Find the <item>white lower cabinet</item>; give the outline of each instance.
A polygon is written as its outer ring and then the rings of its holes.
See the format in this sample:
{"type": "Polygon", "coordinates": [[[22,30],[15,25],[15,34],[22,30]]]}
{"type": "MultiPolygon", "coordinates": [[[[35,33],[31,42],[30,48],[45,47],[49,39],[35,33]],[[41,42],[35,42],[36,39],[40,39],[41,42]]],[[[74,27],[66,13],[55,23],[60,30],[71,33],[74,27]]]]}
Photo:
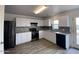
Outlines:
{"type": "Polygon", "coordinates": [[[51,42],[56,43],[56,34],[52,31],[44,31],[44,38],[51,42]]]}
{"type": "MultiPolygon", "coordinates": [[[[31,32],[25,32],[23,33],[17,33],[16,36],[16,45],[21,44],[26,42],[30,42],[31,40],[31,32]]],[[[56,33],[55,33],[52,31],[39,31],[39,39],[44,38],[51,42],[56,43],[56,33]]]]}
{"type": "Polygon", "coordinates": [[[4,44],[0,44],[0,54],[4,54],[4,44]]]}
{"type": "Polygon", "coordinates": [[[39,31],[39,39],[44,38],[44,31],[39,31]]]}
{"type": "Polygon", "coordinates": [[[31,32],[26,32],[22,33],[17,33],[16,36],[16,45],[28,42],[32,41],[31,40],[31,32]]]}

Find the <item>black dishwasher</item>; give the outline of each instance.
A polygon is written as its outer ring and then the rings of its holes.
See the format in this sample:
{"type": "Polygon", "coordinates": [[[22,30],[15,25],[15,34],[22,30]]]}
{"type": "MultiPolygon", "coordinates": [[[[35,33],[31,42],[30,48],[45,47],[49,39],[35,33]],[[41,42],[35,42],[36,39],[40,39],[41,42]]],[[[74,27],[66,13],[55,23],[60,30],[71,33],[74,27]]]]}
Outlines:
{"type": "Polygon", "coordinates": [[[66,49],[66,36],[62,34],[56,34],[56,44],[61,47],[65,49],[66,49]]]}

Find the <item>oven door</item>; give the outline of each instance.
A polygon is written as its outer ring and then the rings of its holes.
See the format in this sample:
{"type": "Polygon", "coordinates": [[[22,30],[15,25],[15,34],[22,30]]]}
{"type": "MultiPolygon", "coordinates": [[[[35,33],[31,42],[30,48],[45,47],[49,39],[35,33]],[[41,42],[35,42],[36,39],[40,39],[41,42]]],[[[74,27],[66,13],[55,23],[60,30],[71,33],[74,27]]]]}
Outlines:
{"type": "Polygon", "coordinates": [[[32,41],[40,40],[39,39],[39,32],[38,31],[34,31],[33,33],[32,31],[32,41]]]}

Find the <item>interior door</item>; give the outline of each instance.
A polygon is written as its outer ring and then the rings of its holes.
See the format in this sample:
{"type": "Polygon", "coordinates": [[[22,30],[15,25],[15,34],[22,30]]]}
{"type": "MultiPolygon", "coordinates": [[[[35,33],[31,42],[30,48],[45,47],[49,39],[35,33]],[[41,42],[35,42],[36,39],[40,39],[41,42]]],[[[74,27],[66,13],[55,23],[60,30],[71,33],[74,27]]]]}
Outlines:
{"type": "Polygon", "coordinates": [[[73,22],[73,29],[74,27],[73,31],[73,35],[75,36],[73,36],[74,40],[73,41],[73,45],[74,47],[79,49],[79,17],[76,17],[73,22]]]}

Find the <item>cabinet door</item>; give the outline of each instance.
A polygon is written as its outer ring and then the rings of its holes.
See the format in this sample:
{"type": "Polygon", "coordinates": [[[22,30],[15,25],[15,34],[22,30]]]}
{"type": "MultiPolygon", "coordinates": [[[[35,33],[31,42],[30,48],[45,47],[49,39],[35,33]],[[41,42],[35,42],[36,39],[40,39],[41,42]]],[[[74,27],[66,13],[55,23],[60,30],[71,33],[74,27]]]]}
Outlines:
{"type": "Polygon", "coordinates": [[[44,38],[45,38],[49,41],[55,43],[56,43],[56,34],[54,32],[50,31],[44,31],[44,38]]]}
{"type": "Polygon", "coordinates": [[[49,20],[44,20],[43,23],[44,26],[49,26],[49,20]]]}
{"type": "Polygon", "coordinates": [[[21,41],[22,37],[21,33],[17,33],[16,36],[16,45],[21,44],[21,41]]]}
{"type": "Polygon", "coordinates": [[[59,26],[69,26],[69,19],[68,18],[70,17],[66,16],[61,16],[59,19],[59,26]]]}
{"type": "Polygon", "coordinates": [[[16,36],[16,45],[20,44],[31,41],[31,32],[26,32],[24,33],[17,33],[16,36]]]}
{"type": "Polygon", "coordinates": [[[53,20],[51,19],[46,19],[48,20],[43,20],[43,25],[46,26],[51,26],[53,22],[53,20]]]}
{"type": "Polygon", "coordinates": [[[3,54],[4,52],[4,45],[2,44],[0,44],[0,54],[3,54]]]}
{"type": "Polygon", "coordinates": [[[51,36],[51,41],[54,43],[56,43],[56,33],[52,32],[51,33],[50,31],[51,35],[50,38],[51,36]]]}
{"type": "Polygon", "coordinates": [[[31,41],[31,32],[24,32],[26,33],[22,33],[21,36],[22,36],[21,43],[25,43],[31,41]]]}
{"type": "Polygon", "coordinates": [[[49,31],[47,31],[46,34],[46,39],[51,42],[53,42],[52,35],[53,34],[49,31]],[[48,35],[47,36],[47,34],[48,34],[48,35]]]}
{"type": "Polygon", "coordinates": [[[16,27],[21,27],[30,26],[30,19],[22,18],[16,18],[16,27]]]}
{"type": "Polygon", "coordinates": [[[43,31],[39,31],[39,36],[40,40],[42,38],[44,38],[44,32],[43,31]]]}
{"type": "Polygon", "coordinates": [[[43,20],[38,20],[38,26],[43,26],[43,20]]]}

